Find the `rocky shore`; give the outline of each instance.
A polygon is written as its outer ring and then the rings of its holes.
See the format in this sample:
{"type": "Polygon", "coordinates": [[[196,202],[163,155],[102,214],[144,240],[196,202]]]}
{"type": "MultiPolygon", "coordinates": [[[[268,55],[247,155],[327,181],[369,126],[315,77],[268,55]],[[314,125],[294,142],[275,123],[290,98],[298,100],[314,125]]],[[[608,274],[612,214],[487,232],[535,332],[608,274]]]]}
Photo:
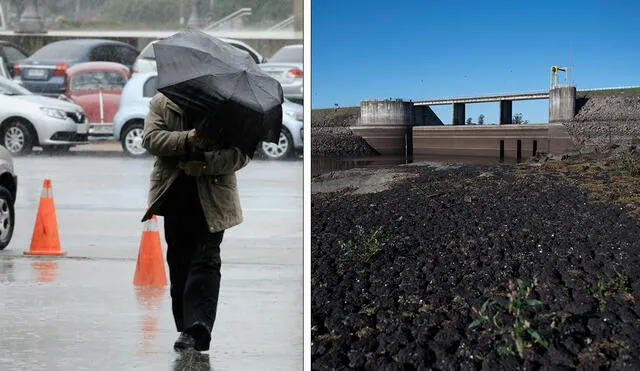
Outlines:
{"type": "Polygon", "coordinates": [[[384,169],[359,169],[325,174],[312,179],[312,330],[312,370],[504,370],[640,369],[640,228],[638,223],[640,160],[634,151],[620,150],[615,154],[570,158],[559,161],[545,159],[522,165],[472,165],[414,164],[384,169]]]}
{"type": "Polygon", "coordinates": [[[362,137],[354,135],[348,127],[356,125],[360,112],[360,107],[347,107],[345,108],[336,108],[312,110],[311,117],[311,133],[312,137],[311,150],[311,156],[336,157],[358,157],[375,155],[378,153],[374,149],[370,147],[362,137]]]}

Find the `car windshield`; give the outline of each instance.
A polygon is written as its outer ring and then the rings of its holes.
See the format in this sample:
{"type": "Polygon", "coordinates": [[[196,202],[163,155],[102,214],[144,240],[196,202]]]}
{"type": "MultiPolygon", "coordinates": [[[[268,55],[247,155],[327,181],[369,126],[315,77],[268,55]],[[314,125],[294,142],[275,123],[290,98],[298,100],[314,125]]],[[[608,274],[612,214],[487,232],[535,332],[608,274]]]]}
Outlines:
{"type": "Polygon", "coordinates": [[[123,73],[115,71],[88,71],[79,73],[73,76],[71,80],[71,91],[82,91],[102,88],[103,89],[122,89],[127,82],[127,78],[123,73]]]}
{"type": "Polygon", "coordinates": [[[54,43],[43,47],[34,53],[30,58],[38,60],[48,59],[63,60],[72,60],[77,59],[83,54],[85,50],[85,46],[72,43],[54,43]]]}
{"type": "Polygon", "coordinates": [[[155,59],[155,55],[153,45],[153,43],[152,42],[149,46],[144,49],[140,55],[140,58],[147,59],[155,59]]]}
{"type": "Polygon", "coordinates": [[[300,47],[292,47],[288,48],[286,47],[281,49],[272,56],[269,60],[269,62],[286,62],[303,63],[303,49],[300,47]]]}
{"type": "Polygon", "coordinates": [[[25,88],[9,80],[0,77],[0,94],[5,95],[31,95],[31,92],[25,88]]]}

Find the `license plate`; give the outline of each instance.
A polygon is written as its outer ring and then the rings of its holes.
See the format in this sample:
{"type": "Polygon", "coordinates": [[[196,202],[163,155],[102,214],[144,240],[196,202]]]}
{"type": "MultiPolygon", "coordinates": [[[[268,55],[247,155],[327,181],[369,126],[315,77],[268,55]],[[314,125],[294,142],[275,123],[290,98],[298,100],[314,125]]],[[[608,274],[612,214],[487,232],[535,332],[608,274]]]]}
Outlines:
{"type": "Polygon", "coordinates": [[[91,134],[113,134],[113,126],[111,125],[95,125],[90,127],[89,132],[91,134]]]}
{"type": "Polygon", "coordinates": [[[88,128],[88,124],[84,123],[86,124],[78,124],[77,127],[77,133],[82,134],[87,134],[88,128]]]}
{"type": "Polygon", "coordinates": [[[47,75],[47,71],[43,69],[31,69],[27,70],[27,75],[28,77],[37,78],[42,78],[46,76],[47,75]]]}

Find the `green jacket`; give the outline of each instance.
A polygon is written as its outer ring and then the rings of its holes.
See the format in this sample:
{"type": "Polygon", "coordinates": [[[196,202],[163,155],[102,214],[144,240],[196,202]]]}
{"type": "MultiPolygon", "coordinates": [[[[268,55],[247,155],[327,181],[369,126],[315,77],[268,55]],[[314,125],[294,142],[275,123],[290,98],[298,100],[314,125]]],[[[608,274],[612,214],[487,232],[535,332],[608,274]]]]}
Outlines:
{"type": "MultiPolygon", "coordinates": [[[[188,131],[184,130],[184,119],[183,112],[177,105],[159,92],[151,99],[149,112],[145,120],[143,138],[143,147],[156,158],[150,178],[150,188],[148,198],[149,206],[142,221],[146,221],[158,213],[162,201],[170,187],[183,170],[179,168],[179,164],[188,153],[187,136],[188,131]]],[[[197,184],[200,199],[210,232],[218,232],[232,227],[241,223],[243,219],[235,173],[249,163],[249,157],[236,148],[216,149],[215,144],[204,151],[204,159],[206,167],[202,176],[198,177],[197,184]]]]}

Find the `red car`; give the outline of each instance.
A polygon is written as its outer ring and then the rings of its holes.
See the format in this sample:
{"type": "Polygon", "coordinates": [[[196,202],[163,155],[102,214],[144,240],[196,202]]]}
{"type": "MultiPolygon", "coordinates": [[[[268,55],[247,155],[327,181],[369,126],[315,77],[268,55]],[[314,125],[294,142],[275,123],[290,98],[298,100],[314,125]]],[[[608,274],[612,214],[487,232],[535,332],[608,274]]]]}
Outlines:
{"type": "Polygon", "coordinates": [[[87,62],[74,65],[66,70],[65,90],[60,97],[61,99],[70,100],[81,106],[84,110],[89,121],[89,138],[98,138],[113,137],[113,118],[118,110],[121,92],[130,76],[129,68],[122,64],[111,62],[87,62]]]}

